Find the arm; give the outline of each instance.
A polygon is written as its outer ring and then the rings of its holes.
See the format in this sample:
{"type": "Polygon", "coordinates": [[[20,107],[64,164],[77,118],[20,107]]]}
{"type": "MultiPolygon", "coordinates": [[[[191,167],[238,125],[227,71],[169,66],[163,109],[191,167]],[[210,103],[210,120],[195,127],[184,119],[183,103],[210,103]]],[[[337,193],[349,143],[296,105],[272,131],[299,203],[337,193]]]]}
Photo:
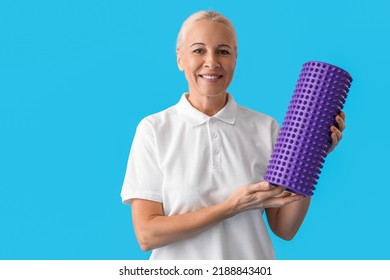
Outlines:
{"type": "Polygon", "coordinates": [[[222,220],[228,216],[228,210],[224,204],[219,204],[206,208],[200,209],[190,213],[172,216],[164,216],[162,203],[147,200],[137,199],[132,200],[132,213],[135,232],[139,243],[142,250],[147,251],[164,246],[168,244],[194,235],[206,229],[222,220]]]}
{"type": "Polygon", "coordinates": [[[307,197],[298,202],[287,205],[281,208],[270,208],[266,209],[266,213],[269,225],[271,229],[275,234],[281,238],[286,240],[290,240],[294,237],[301,225],[308,210],[310,203],[311,198],[307,197]]]}
{"type": "MultiPolygon", "coordinates": [[[[309,207],[311,198],[308,197],[300,201],[290,204],[280,208],[270,208],[266,209],[266,213],[269,224],[271,229],[275,234],[281,238],[286,240],[290,240],[294,237],[301,225],[305,217],[309,207]]],[[[342,138],[342,131],[346,128],[345,121],[345,114],[346,113],[342,112],[335,117],[338,127],[334,126],[330,128],[331,133],[332,145],[330,146],[328,154],[332,152],[338,144],[342,138]]]]}
{"type": "Polygon", "coordinates": [[[235,190],[228,199],[221,203],[185,214],[170,216],[165,216],[163,212],[163,206],[161,203],[139,199],[132,199],[132,211],[134,228],[137,238],[142,250],[146,251],[166,245],[176,241],[185,239],[197,234],[226,219],[244,211],[269,207],[280,207],[303,198],[304,197],[297,195],[291,196],[280,196],[284,190],[282,187],[276,187],[271,189],[267,182],[259,183],[241,187],[235,190]]]}

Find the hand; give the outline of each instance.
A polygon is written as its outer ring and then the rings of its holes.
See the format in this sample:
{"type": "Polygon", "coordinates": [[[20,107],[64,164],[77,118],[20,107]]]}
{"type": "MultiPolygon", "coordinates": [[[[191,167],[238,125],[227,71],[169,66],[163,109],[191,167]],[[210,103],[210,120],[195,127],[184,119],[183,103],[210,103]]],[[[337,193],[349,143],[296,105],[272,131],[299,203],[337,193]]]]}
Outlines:
{"type": "Polygon", "coordinates": [[[345,122],[345,114],[344,112],[340,112],[335,118],[336,122],[337,122],[338,128],[337,127],[333,125],[330,127],[332,144],[331,145],[328,151],[328,154],[334,150],[337,145],[338,145],[342,138],[343,137],[342,132],[346,127],[345,122]]]}
{"type": "Polygon", "coordinates": [[[226,202],[229,203],[232,209],[232,215],[234,215],[244,211],[257,209],[268,208],[278,208],[299,200],[303,199],[305,197],[302,195],[298,195],[286,192],[284,188],[280,186],[273,187],[267,182],[262,182],[253,184],[241,187],[235,190],[227,200],[226,202]]]}

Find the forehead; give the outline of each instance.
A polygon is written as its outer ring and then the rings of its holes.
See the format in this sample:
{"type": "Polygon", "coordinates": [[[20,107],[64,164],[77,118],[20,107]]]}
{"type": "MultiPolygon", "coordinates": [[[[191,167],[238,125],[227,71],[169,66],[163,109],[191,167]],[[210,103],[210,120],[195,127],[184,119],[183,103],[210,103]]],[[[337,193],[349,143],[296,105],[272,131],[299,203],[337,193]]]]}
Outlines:
{"type": "Polygon", "coordinates": [[[202,21],[195,22],[187,31],[185,35],[185,44],[190,45],[190,46],[195,43],[202,43],[207,45],[211,44],[212,45],[217,45],[224,44],[234,46],[235,44],[234,34],[232,30],[223,23],[209,21],[205,20],[200,20],[202,21]]]}

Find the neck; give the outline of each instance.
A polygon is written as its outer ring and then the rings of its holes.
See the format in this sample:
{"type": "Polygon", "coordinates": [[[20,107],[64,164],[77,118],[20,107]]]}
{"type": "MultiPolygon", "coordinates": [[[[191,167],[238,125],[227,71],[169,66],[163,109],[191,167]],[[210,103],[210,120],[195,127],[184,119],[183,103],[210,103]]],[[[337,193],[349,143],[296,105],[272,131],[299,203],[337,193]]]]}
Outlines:
{"type": "Polygon", "coordinates": [[[188,100],[193,107],[200,111],[209,116],[213,116],[214,115],[222,109],[226,104],[228,100],[228,97],[226,91],[225,93],[215,96],[201,96],[189,93],[187,97],[188,100]]]}

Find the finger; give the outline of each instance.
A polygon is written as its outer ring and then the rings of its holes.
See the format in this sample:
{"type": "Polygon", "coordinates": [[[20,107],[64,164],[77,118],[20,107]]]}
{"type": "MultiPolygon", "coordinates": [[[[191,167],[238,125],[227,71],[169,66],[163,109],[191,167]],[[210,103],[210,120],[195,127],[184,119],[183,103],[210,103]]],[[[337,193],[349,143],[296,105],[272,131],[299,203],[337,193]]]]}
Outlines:
{"type": "Polygon", "coordinates": [[[338,143],[342,138],[342,132],[334,126],[331,126],[331,133],[336,135],[337,137],[338,143]]]}
{"type": "MultiPolygon", "coordinates": [[[[336,116],[335,119],[337,123],[338,127],[339,130],[342,131],[346,128],[345,122],[342,116],[340,114],[336,116]]],[[[345,117],[345,114],[344,115],[345,117]]]]}
{"type": "Polygon", "coordinates": [[[278,196],[278,195],[282,194],[285,190],[284,188],[280,186],[277,186],[269,190],[265,191],[262,192],[257,194],[259,196],[258,199],[261,200],[266,200],[272,197],[278,196]]]}
{"type": "Polygon", "coordinates": [[[263,181],[264,182],[261,182],[254,184],[248,186],[248,193],[253,193],[261,191],[266,191],[271,189],[271,185],[267,182],[263,181]]]}
{"type": "Polygon", "coordinates": [[[336,134],[334,133],[331,134],[332,142],[332,146],[333,148],[337,146],[338,144],[338,139],[336,134]]]}
{"type": "Polygon", "coordinates": [[[339,115],[341,116],[344,122],[345,122],[346,118],[346,116],[344,112],[342,110],[339,115]]]}
{"type": "Polygon", "coordinates": [[[327,153],[328,154],[332,152],[338,144],[338,140],[336,135],[335,133],[331,133],[331,144],[327,153]]]}
{"type": "Polygon", "coordinates": [[[279,195],[275,196],[276,197],[286,197],[294,195],[290,192],[286,191],[285,191],[279,195]]]}
{"type": "Polygon", "coordinates": [[[305,196],[301,195],[290,195],[292,196],[284,197],[279,197],[271,198],[265,202],[265,208],[279,208],[297,201],[299,201],[305,198],[305,196]]]}

